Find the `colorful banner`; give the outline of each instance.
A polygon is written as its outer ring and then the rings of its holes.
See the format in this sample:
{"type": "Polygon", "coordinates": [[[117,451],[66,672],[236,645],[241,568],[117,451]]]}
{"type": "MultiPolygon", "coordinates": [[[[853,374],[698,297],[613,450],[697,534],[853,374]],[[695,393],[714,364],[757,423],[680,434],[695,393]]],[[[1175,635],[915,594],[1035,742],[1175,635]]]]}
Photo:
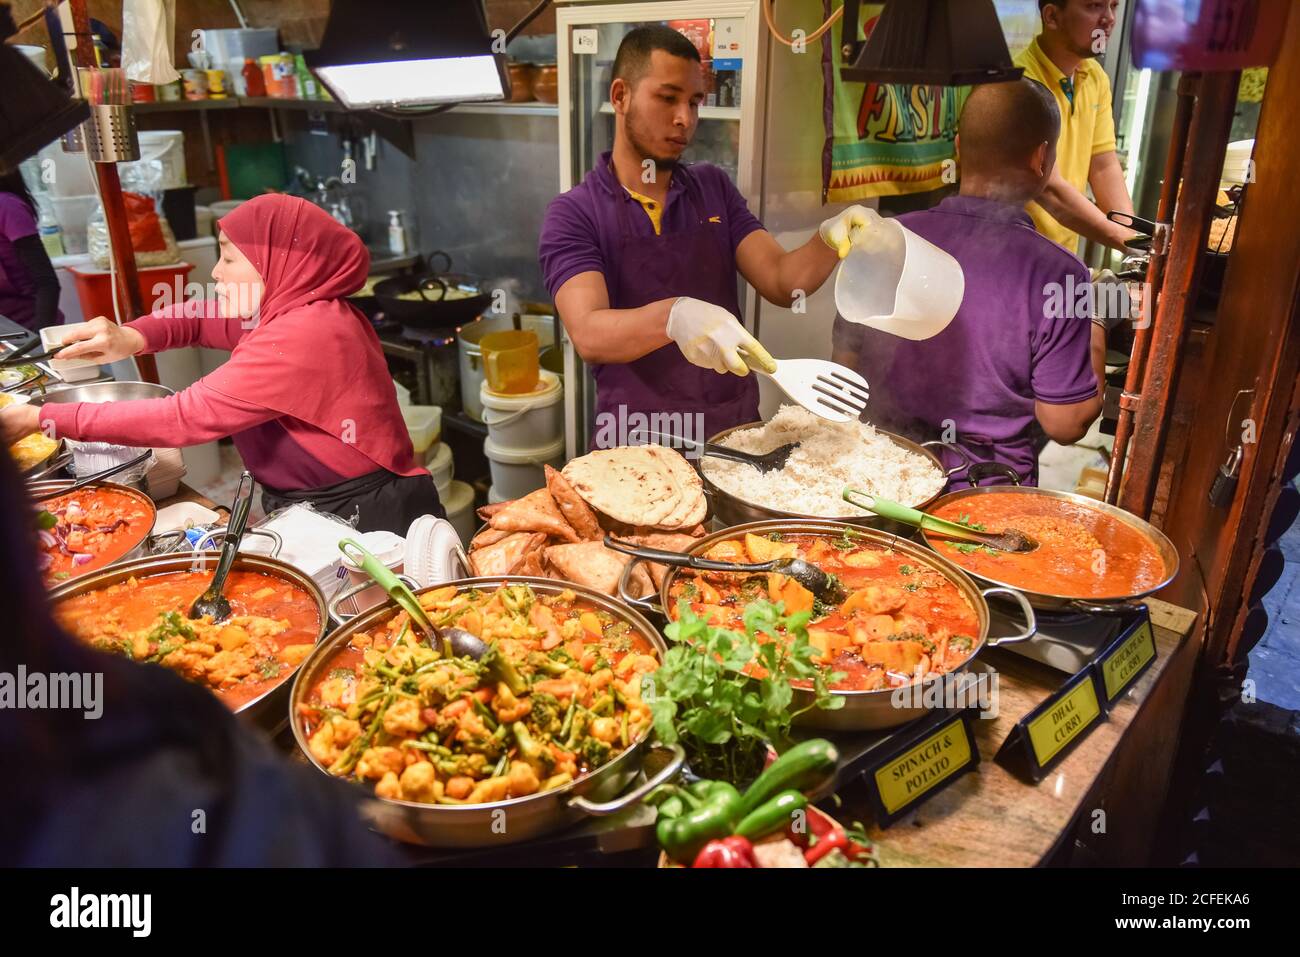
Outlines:
{"type": "MultiPolygon", "coordinates": [[[[839,77],[842,60],[842,21],[831,30],[835,40],[829,45],[833,92],[831,160],[824,181],[827,202],[851,202],[873,197],[929,191],[954,182],[955,169],[944,161],[955,160],[954,140],[958,117],[970,88],[846,82],[839,77]]],[[[1027,44],[1039,27],[1036,0],[998,0],[996,7],[1013,53],[1027,44]]],[[[869,36],[884,4],[864,4],[861,11],[863,38],[869,36]]],[[[834,2],[828,5],[828,11],[841,4],[834,2]]]]}

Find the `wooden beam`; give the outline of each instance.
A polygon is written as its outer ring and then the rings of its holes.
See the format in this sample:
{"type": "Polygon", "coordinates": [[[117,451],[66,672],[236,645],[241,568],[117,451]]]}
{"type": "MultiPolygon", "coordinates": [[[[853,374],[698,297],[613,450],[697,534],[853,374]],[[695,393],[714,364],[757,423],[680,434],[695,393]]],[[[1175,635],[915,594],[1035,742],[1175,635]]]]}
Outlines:
{"type": "Polygon", "coordinates": [[[1121,480],[1118,505],[1145,519],[1150,513],[1171,416],[1185,336],[1195,304],[1203,253],[1207,246],[1210,219],[1214,211],[1240,76],[1239,72],[1203,74],[1190,123],[1181,193],[1175,212],[1172,239],[1151,337],[1152,346],[1141,389],[1142,400],[1135,416],[1129,464],[1121,480]]]}

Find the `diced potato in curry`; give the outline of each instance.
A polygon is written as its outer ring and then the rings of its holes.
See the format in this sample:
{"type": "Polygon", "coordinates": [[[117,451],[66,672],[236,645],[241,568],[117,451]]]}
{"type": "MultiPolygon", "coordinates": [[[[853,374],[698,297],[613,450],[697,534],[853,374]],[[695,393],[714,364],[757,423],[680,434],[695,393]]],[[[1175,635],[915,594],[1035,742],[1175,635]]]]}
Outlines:
{"type": "Polygon", "coordinates": [[[712,557],[758,562],[779,558],[801,558],[840,580],[847,597],[837,606],[825,605],[798,582],[780,574],[676,573],[670,588],[670,613],[676,618],[678,602],[685,599],[694,613],[707,618],[712,625],[742,631],[745,608],[758,598],[783,603],[786,615],[803,610],[812,613],[807,626],[808,639],[815,651],[814,660],[845,676],[830,688],[843,691],[887,689],[960,667],[974,650],[980,622],[965,595],[944,573],[910,553],[881,546],[856,533],[791,532],[778,536],[749,532],[715,543],[706,553],[712,557]]]}

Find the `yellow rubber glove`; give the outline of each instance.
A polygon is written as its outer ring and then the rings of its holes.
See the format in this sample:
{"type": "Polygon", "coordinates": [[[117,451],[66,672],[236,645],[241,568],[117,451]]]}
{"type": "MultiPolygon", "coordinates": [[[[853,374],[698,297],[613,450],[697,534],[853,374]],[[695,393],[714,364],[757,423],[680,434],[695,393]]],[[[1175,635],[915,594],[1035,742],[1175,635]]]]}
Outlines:
{"type": "Polygon", "coordinates": [[[675,342],[687,360],[697,366],[712,369],[720,374],[731,373],[742,377],[748,374],[751,367],[770,373],[776,371],[776,362],[762,346],[729,311],[712,303],[688,297],[680,297],[673,303],[666,327],[666,335],[675,342]]]}
{"type": "Polygon", "coordinates": [[[860,205],[853,205],[824,221],[819,228],[819,234],[827,245],[836,250],[840,259],[845,257],[870,223],[872,211],[860,205]]]}

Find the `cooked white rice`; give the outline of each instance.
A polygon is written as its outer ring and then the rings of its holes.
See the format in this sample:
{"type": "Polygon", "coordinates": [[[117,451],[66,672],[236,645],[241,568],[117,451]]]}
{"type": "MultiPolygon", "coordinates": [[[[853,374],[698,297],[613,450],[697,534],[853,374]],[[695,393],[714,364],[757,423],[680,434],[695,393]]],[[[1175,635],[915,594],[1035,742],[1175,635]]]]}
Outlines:
{"type": "Polygon", "coordinates": [[[837,424],[821,418],[799,406],[786,405],[762,427],[732,432],[722,444],[740,451],[763,454],[789,442],[800,442],[781,470],[763,474],[749,465],[706,455],[701,466],[710,481],[739,499],[773,509],[818,517],[862,516],[863,510],[844,501],[840,493],[846,485],[875,496],[915,507],[941,491],[946,479],[928,458],[903,448],[870,425],[856,420],[837,424]]]}

